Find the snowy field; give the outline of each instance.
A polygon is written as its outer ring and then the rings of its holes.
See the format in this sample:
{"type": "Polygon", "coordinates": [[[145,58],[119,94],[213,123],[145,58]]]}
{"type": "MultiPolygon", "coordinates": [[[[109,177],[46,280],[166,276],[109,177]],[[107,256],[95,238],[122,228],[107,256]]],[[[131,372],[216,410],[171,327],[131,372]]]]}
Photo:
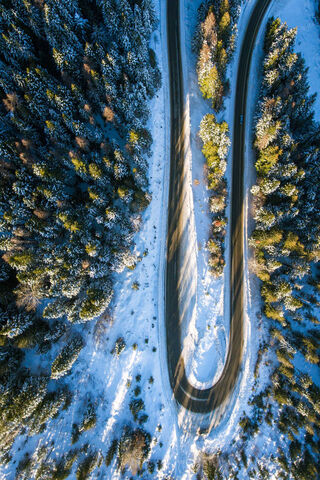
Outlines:
{"type": "MultiPolygon", "coordinates": [[[[44,446],[54,440],[53,455],[59,456],[69,448],[72,423],[77,420],[88,392],[92,392],[97,401],[98,411],[97,428],[92,432],[84,432],[81,437],[105,453],[116,435],[119,439],[121,428],[127,424],[135,425],[128,405],[133,396],[133,388],[140,385],[148,419],[144,427],[152,436],[151,460],[163,460],[163,468],[151,478],[164,479],[170,475],[179,480],[190,480],[196,478],[191,469],[200,452],[212,452],[227,447],[237,435],[239,418],[245,408],[253,386],[252,374],[257,352],[260,323],[258,301],[254,302],[258,285],[249,275],[246,280],[247,300],[246,339],[247,343],[243,369],[235,392],[221,424],[207,436],[197,436],[191,424],[196,417],[180,411],[179,421],[168,378],[166,359],[164,308],[164,281],[169,163],[169,94],[167,60],[165,0],[157,0],[160,21],[159,28],[154,34],[152,42],[162,73],[162,85],[151,105],[152,116],[149,126],[154,140],[150,162],[150,186],[152,202],[144,214],[142,230],[136,235],[136,253],[142,258],[135,269],[118,276],[112,319],[106,318],[100,320],[95,327],[88,325],[87,343],[71,373],[66,379],[74,393],[74,399],[69,409],[48,425],[47,430],[28,443],[27,449],[33,450],[39,441],[44,446]],[[119,356],[110,353],[119,337],[124,337],[126,348],[119,356]],[[141,381],[135,378],[141,374],[141,381]]],[[[196,11],[201,0],[182,0],[182,49],[186,99],[189,107],[190,145],[188,156],[190,164],[190,199],[195,207],[190,227],[196,241],[197,249],[194,253],[197,261],[196,289],[197,293],[196,310],[189,324],[184,325],[184,352],[189,379],[197,387],[209,386],[220,375],[228,345],[228,304],[223,301],[229,298],[228,289],[229,269],[225,269],[224,277],[218,280],[211,279],[206,266],[208,256],[205,247],[209,232],[208,194],[203,167],[204,163],[197,134],[201,118],[210,111],[210,106],[200,98],[195,72],[195,57],[191,51],[191,38],[196,22],[196,11]]],[[[275,0],[269,13],[298,28],[297,50],[301,51],[310,69],[311,92],[316,92],[320,84],[320,28],[314,21],[314,0],[275,0]]],[[[254,54],[250,83],[248,132],[251,130],[259,77],[258,65],[261,59],[263,31],[262,26],[254,54]]],[[[255,2],[248,0],[239,19],[239,39],[236,53],[228,71],[232,92],[235,85],[239,47],[249,15],[255,2]]],[[[114,463],[107,471],[105,466],[95,478],[118,480],[121,476],[114,463]]],[[[232,132],[234,97],[225,100],[225,111],[220,114],[229,124],[232,132]]],[[[14,461],[18,462],[25,450],[25,439],[21,438],[15,445],[14,461]]],[[[11,465],[0,470],[0,479],[13,480],[11,465]]],[[[253,179],[253,169],[248,165],[245,177],[247,194],[253,179]]],[[[247,136],[247,160],[252,163],[251,136],[247,136]]],[[[277,439],[272,439],[271,432],[267,432],[271,451],[277,439]]],[[[320,98],[317,98],[316,109],[318,120],[320,117],[320,98]]],[[[229,161],[227,175],[230,186],[231,165],[229,161]]],[[[259,455],[261,445],[257,445],[255,454],[259,455]]],[[[246,200],[248,213],[250,208],[248,194],[246,200]]],[[[76,479],[74,472],[69,478],[76,479]]]]}

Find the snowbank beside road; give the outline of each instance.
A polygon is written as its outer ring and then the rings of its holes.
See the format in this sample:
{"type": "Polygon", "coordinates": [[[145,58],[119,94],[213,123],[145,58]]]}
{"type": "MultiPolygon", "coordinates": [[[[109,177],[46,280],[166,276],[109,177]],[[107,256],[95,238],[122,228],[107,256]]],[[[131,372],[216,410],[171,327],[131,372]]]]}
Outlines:
{"type": "Polygon", "coordinates": [[[210,103],[204,100],[199,89],[196,71],[197,58],[192,49],[192,38],[197,25],[197,11],[202,0],[181,1],[180,21],[181,33],[181,51],[184,85],[184,89],[186,125],[186,145],[187,149],[186,160],[188,164],[189,178],[188,191],[189,201],[187,215],[194,219],[192,223],[192,238],[195,238],[193,255],[196,262],[195,268],[190,270],[190,274],[196,279],[196,303],[193,316],[186,319],[182,329],[183,353],[187,377],[194,387],[201,388],[208,388],[218,379],[222,371],[228,346],[229,332],[229,318],[225,315],[224,296],[224,281],[229,272],[227,267],[221,278],[216,279],[210,274],[208,266],[209,253],[206,246],[209,237],[212,218],[209,211],[209,201],[210,193],[207,188],[204,156],[201,151],[202,143],[198,135],[200,123],[204,115],[212,111],[210,103]]]}

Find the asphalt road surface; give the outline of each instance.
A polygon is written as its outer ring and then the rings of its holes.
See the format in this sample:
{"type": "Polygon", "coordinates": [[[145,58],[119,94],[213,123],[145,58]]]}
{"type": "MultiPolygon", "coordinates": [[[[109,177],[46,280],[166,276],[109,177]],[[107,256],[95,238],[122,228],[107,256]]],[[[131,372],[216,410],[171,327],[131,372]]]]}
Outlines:
{"type": "Polygon", "coordinates": [[[243,316],[243,284],[244,280],[243,257],[244,246],[243,237],[244,216],[243,207],[243,186],[246,104],[250,62],[257,34],[262,20],[271,0],[258,0],[250,18],[242,45],[237,80],[234,120],[231,207],[230,290],[230,328],[229,347],[225,364],[220,378],[211,388],[203,389],[194,388],[188,381],[185,372],[184,362],[181,352],[181,318],[180,313],[184,307],[180,300],[179,289],[180,267],[183,262],[183,250],[181,242],[184,226],[182,219],[183,201],[185,197],[185,142],[183,86],[180,41],[179,0],[167,0],[167,26],[170,90],[171,131],[170,158],[170,178],[168,212],[167,249],[167,261],[165,293],[167,358],[170,382],[175,398],[182,406],[191,411],[204,414],[212,412],[226,401],[234,388],[241,366],[243,354],[244,333],[243,316]]]}

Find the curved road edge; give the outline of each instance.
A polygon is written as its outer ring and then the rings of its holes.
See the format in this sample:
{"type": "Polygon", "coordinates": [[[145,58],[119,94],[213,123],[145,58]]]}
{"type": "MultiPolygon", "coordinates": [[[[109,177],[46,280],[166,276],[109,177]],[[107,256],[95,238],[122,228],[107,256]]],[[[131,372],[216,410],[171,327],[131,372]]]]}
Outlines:
{"type": "Polygon", "coordinates": [[[213,411],[227,400],[235,385],[240,370],[243,353],[243,282],[244,278],[243,263],[244,240],[243,185],[245,133],[246,102],[251,59],[256,37],[267,9],[272,0],[259,0],[250,17],[242,44],[238,66],[233,135],[231,210],[230,287],[230,326],[229,347],[226,362],[219,380],[210,388],[202,390],[194,388],[188,381],[185,372],[184,362],[181,352],[181,326],[179,292],[179,270],[183,250],[181,244],[183,233],[182,213],[185,190],[184,176],[185,140],[183,91],[180,36],[180,0],[167,0],[167,32],[170,91],[170,126],[171,130],[170,153],[170,177],[168,211],[167,250],[167,267],[165,279],[165,292],[167,359],[170,383],[176,400],[184,407],[196,413],[206,414],[213,411]],[[242,114],[244,121],[239,121],[242,114]]]}

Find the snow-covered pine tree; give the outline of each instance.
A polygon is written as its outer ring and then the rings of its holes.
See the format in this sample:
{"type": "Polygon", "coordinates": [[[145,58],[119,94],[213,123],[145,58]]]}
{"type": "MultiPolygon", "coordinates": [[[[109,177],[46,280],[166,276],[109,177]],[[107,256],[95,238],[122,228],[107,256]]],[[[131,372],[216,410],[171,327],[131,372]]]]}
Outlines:
{"type": "Polygon", "coordinates": [[[67,374],[70,370],[72,366],[77,359],[84,345],[83,339],[79,336],[77,336],[72,339],[66,344],[58,355],[53,362],[51,368],[51,378],[57,379],[67,374]]]}

